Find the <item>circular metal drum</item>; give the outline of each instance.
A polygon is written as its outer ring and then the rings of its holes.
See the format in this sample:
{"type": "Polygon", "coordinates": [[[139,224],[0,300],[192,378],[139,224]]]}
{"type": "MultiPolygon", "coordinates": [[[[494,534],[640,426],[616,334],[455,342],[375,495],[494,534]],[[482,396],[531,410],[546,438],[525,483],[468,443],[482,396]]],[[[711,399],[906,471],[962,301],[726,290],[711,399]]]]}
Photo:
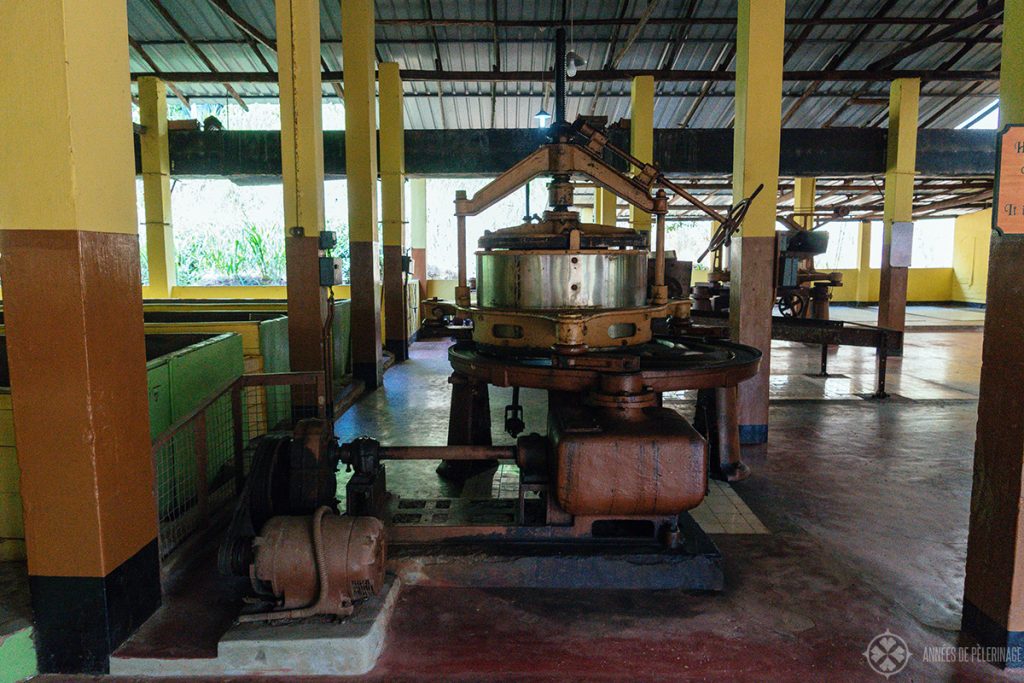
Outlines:
{"type": "Polygon", "coordinates": [[[483,251],[477,253],[477,294],[479,307],[524,310],[608,309],[641,307],[646,305],[648,253],[642,250],[568,252],[548,251],[483,251]]]}

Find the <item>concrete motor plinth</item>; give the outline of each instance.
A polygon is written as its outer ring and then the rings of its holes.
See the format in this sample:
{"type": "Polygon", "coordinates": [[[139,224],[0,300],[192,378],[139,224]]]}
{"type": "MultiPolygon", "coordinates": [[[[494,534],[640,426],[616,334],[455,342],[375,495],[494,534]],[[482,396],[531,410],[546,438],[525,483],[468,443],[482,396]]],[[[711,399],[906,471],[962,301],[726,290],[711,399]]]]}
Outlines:
{"type": "Polygon", "coordinates": [[[401,586],[400,579],[389,575],[380,594],[363,602],[352,617],[341,620],[319,617],[298,621],[235,624],[219,641],[216,658],[196,659],[121,658],[115,656],[110,659],[110,674],[118,675],[165,677],[211,675],[270,675],[279,676],[358,675],[367,673],[373,669],[383,649],[387,630],[401,586]]]}

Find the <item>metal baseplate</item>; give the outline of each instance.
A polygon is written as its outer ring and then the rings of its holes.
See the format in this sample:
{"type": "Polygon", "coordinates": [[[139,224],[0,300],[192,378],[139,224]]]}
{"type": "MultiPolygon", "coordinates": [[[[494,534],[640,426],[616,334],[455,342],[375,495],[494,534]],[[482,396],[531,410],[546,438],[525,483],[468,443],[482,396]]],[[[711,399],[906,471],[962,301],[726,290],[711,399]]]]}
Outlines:
{"type": "Polygon", "coordinates": [[[421,585],[496,588],[721,591],[725,585],[719,550],[687,512],[679,516],[680,541],[674,549],[652,540],[625,540],[621,538],[557,537],[558,527],[507,526],[502,530],[495,528],[514,519],[515,499],[479,500],[441,499],[400,501],[390,512],[389,568],[399,574],[404,582],[421,585]],[[412,527],[427,533],[438,531],[439,540],[399,541],[412,527]],[[481,535],[472,537],[443,538],[446,523],[463,534],[475,525],[481,535]]]}

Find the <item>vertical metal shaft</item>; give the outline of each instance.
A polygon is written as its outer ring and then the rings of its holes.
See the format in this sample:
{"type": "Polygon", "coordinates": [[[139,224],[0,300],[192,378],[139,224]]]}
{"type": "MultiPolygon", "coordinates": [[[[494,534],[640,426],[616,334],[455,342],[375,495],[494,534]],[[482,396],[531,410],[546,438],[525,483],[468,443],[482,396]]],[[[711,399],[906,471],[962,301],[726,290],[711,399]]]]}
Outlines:
{"type": "Polygon", "coordinates": [[[657,244],[656,245],[654,283],[657,287],[665,286],[665,221],[666,223],[665,214],[659,212],[656,219],[657,226],[656,231],[657,244]]]}
{"type": "Polygon", "coordinates": [[[458,286],[463,287],[467,286],[466,230],[466,218],[463,216],[457,216],[458,265],[458,286]]]}
{"type": "MultiPolygon", "coordinates": [[[[457,246],[458,268],[458,287],[467,287],[466,235],[466,217],[463,215],[457,215],[457,246]]],[[[456,191],[456,201],[467,199],[467,193],[463,190],[456,191]]]]}
{"type": "Polygon", "coordinates": [[[564,28],[558,28],[556,33],[555,76],[556,89],[555,94],[555,111],[554,126],[559,126],[566,123],[567,118],[566,107],[566,32],[564,28]]]}

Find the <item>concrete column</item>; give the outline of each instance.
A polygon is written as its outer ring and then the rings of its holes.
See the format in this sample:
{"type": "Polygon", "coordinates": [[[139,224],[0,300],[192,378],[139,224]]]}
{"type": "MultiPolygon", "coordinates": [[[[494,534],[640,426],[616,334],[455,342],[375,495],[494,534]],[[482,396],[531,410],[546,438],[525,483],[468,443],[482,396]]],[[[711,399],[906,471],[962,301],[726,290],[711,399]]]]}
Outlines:
{"type": "MultiPolygon", "coordinates": [[[[795,177],[794,200],[794,213],[799,214],[803,213],[808,214],[814,212],[815,202],[816,179],[812,177],[795,177]]],[[[813,216],[798,216],[794,219],[805,230],[809,230],[813,228],[814,224],[813,216]]]]}
{"type": "Polygon", "coordinates": [[[733,173],[734,202],[750,195],[760,183],[765,187],[752,205],[730,251],[730,325],[733,339],[760,349],[763,353],[759,374],[739,386],[740,435],[743,444],[767,442],[772,308],[774,303],[774,244],[780,146],[782,75],[785,8],[784,0],[740,0],[738,7],[736,106],[733,173]]]}
{"type": "Polygon", "coordinates": [[[161,604],[153,462],[151,457],[131,118],[126,4],[120,0],[41,0],[0,3],[0,230],[0,264],[17,452],[20,467],[29,577],[39,669],[43,672],[107,672],[110,654],[161,604]]]}
{"type": "MultiPolygon", "coordinates": [[[[1024,328],[1024,308],[1020,303],[1024,294],[1024,234],[992,234],[974,468],[962,622],[963,632],[984,646],[1018,648],[1024,644],[1024,543],[1024,511],[1022,505],[1024,466],[1024,395],[1019,391],[1024,381],[1024,346],[1019,341],[1019,330],[1024,328]]],[[[1024,0],[1010,0],[1005,4],[1000,85],[1000,125],[1024,123],[1024,0]]],[[[1015,668],[1024,667],[1019,648],[1007,666],[1015,668]]]]}
{"type": "Polygon", "coordinates": [[[149,274],[149,287],[152,298],[169,298],[176,283],[176,257],[173,238],[171,203],[166,91],[165,83],[156,77],[143,77],[138,80],[138,90],[140,109],[140,122],[144,130],[140,136],[140,140],[147,243],[146,249],[149,274]]]}
{"type": "Polygon", "coordinates": [[[290,366],[292,371],[324,371],[325,357],[323,329],[327,314],[326,288],[320,287],[318,258],[323,253],[319,248],[319,237],[324,227],[324,174],[320,66],[320,16],[318,0],[276,0],[277,46],[282,127],[281,138],[284,205],[290,366]]]}
{"type": "Polygon", "coordinates": [[[404,132],[402,83],[398,63],[382,63],[379,67],[380,169],[383,234],[384,272],[385,347],[394,354],[397,361],[404,361],[408,356],[408,344],[404,279],[402,264],[405,249],[404,180],[404,132]]]}
{"type": "Polygon", "coordinates": [[[612,193],[602,188],[595,188],[595,222],[599,224],[614,226],[616,225],[616,209],[617,197],[612,193]]]}
{"type": "Polygon", "coordinates": [[[381,300],[380,245],[378,235],[377,194],[377,121],[375,103],[374,9],[372,0],[343,0],[342,9],[345,111],[346,129],[346,167],[349,221],[353,374],[369,391],[381,385],[383,376],[381,340],[381,300]]]}
{"type": "MultiPolygon", "coordinates": [[[[642,162],[649,163],[653,162],[654,98],[654,80],[652,76],[637,76],[632,79],[631,92],[630,153],[642,162]]],[[[651,231],[651,215],[630,206],[630,227],[636,230],[651,231]]],[[[634,167],[633,172],[640,170],[634,167]]]]}
{"type": "Polygon", "coordinates": [[[895,79],[890,88],[889,120],[883,218],[883,242],[879,294],[879,326],[900,330],[904,329],[907,297],[908,265],[893,265],[892,255],[900,253],[910,254],[912,235],[908,230],[894,231],[893,222],[908,222],[912,219],[920,79],[895,79]]]}
{"type": "Polygon", "coordinates": [[[411,186],[410,227],[411,251],[414,275],[419,282],[419,294],[421,300],[426,298],[427,276],[427,233],[426,178],[414,178],[409,181],[411,186]]]}
{"type": "Polygon", "coordinates": [[[858,264],[856,298],[857,303],[864,303],[871,300],[870,294],[871,274],[870,262],[871,254],[871,220],[860,221],[859,227],[858,246],[858,264]]]}

